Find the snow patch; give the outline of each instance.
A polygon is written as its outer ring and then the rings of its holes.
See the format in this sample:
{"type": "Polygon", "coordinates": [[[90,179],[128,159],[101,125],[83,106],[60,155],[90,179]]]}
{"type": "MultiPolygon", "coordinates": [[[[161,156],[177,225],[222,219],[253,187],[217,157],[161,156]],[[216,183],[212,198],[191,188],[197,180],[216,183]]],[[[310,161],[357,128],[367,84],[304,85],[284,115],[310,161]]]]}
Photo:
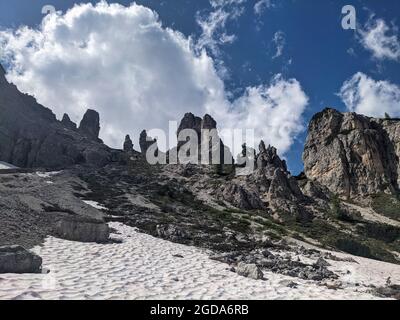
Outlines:
{"type": "MultiPolygon", "coordinates": [[[[21,275],[7,274],[1,276],[0,299],[138,299],[287,299],[377,299],[362,286],[345,286],[344,289],[333,290],[315,282],[292,278],[264,271],[266,281],[244,278],[230,271],[227,264],[209,259],[209,252],[198,248],[173,243],[141,233],[135,229],[119,223],[109,223],[119,238],[123,239],[123,243],[101,244],[71,242],[51,237],[47,238],[43,246],[36,247],[32,250],[43,258],[44,267],[51,270],[48,274],[29,274],[21,275]],[[288,280],[295,282],[298,288],[287,287],[288,280]],[[178,254],[184,258],[177,258],[178,254]]],[[[379,284],[390,276],[394,282],[400,280],[400,266],[359,258],[351,271],[353,281],[365,281],[379,284]]],[[[347,269],[349,264],[338,264],[337,269],[347,269]]]]}
{"type": "Polygon", "coordinates": [[[95,208],[95,209],[102,210],[107,210],[109,209],[105,207],[98,203],[98,202],[90,200],[84,200],[82,201],[89,205],[95,208]]]}

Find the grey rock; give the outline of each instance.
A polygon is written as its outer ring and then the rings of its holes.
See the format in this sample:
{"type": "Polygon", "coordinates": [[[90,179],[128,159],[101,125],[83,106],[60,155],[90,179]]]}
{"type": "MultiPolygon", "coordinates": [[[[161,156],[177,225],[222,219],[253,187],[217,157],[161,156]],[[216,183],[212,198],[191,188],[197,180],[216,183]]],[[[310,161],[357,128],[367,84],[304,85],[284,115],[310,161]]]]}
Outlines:
{"type": "Polygon", "coordinates": [[[156,232],[159,237],[165,239],[175,242],[188,238],[188,234],[183,230],[174,225],[170,224],[166,225],[157,225],[156,228],[156,232]]]}
{"type": "Polygon", "coordinates": [[[72,121],[71,120],[69,116],[65,113],[62,118],[61,123],[67,128],[72,130],[76,130],[77,129],[77,125],[72,121]]]}
{"type": "Polygon", "coordinates": [[[72,241],[86,242],[90,242],[103,243],[109,241],[110,232],[107,224],[101,221],[93,220],[85,218],[79,217],[63,217],[58,219],[55,226],[55,232],[60,238],[72,241]]]}
{"type": "Polygon", "coordinates": [[[53,113],[48,109],[37,103],[33,97],[19,92],[17,87],[7,81],[4,75],[4,70],[1,68],[0,77],[0,155],[1,160],[22,168],[42,167],[56,169],[78,164],[86,164],[98,166],[102,166],[110,162],[110,149],[99,141],[96,136],[95,140],[72,128],[73,126],[65,117],[63,122],[58,121],[53,113]]]}
{"type": "Polygon", "coordinates": [[[139,139],[139,143],[142,155],[146,155],[147,152],[150,147],[157,143],[158,142],[154,139],[148,136],[146,130],[143,130],[140,135],[139,139]]]}
{"type": "Polygon", "coordinates": [[[314,116],[309,125],[309,131],[303,155],[306,176],[311,180],[315,180],[325,186],[332,192],[348,198],[385,192],[390,193],[396,193],[399,189],[399,178],[400,168],[399,164],[400,148],[400,121],[396,120],[371,118],[353,113],[341,113],[333,109],[326,109],[314,116]]]}
{"type": "Polygon", "coordinates": [[[317,265],[315,266],[322,267],[326,267],[331,266],[328,262],[321,257],[320,257],[315,264],[317,265]]]}
{"type": "Polygon", "coordinates": [[[20,246],[4,246],[0,248],[0,273],[15,273],[19,274],[24,273],[41,273],[42,263],[42,259],[35,254],[27,250],[20,246]]]}
{"type": "Polygon", "coordinates": [[[178,141],[177,152],[179,152],[183,146],[187,146],[188,142],[191,148],[196,150],[197,154],[196,165],[201,161],[207,164],[216,164],[218,167],[218,173],[225,173],[224,171],[223,164],[232,165],[234,161],[231,153],[228,147],[226,147],[220,138],[217,131],[217,123],[211,116],[207,114],[202,118],[196,116],[191,113],[186,113],[181,121],[177,131],[178,141]],[[184,130],[192,130],[196,133],[197,141],[193,141],[187,136],[185,141],[182,141],[180,136],[184,130]],[[208,147],[208,156],[206,152],[205,147],[208,147]],[[204,154],[201,154],[203,150],[204,154]]]}
{"type": "Polygon", "coordinates": [[[124,151],[129,153],[133,152],[133,143],[129,135],[126,135],[125,140],[123,145],[123,149],[124,151]]]}
{"type": "Polygon", "coordinates": [[[83,118],[80,123],[79,127],[79,131],[86,136],[94,140],[98,140],[99,136],[100,128],[100,118],[99,113],[94,110],[88,109],[84,115],[83,118]]]}
{"type": "Polygon", "coordinates": [[[236,270],[237,274],[241,275],[241,276],[257,280],[262,279],[264,279],[264,275],[260,268],[255,264],[247,264],[243,262],[240,262],[237,266],[236,270]]]}

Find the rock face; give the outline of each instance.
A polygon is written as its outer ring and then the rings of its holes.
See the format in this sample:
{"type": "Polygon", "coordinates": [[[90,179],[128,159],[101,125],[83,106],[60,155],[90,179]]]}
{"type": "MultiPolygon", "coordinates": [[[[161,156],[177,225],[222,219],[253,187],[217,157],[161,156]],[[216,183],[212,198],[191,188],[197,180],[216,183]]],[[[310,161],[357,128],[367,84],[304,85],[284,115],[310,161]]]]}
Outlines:
{"type": "Polygon", "coordinates": [[[70,120],[66,116],[61,123],[50,110],[37,103],[33,97],[23,94],[13,85],[8,83],[4,75],[4,71],[1,67],[0,74],[0,161],[4,161],[23,168],[37,167],[54,168],[60,168],[75,164],[87,164],[101,166],[109,162],[111,150],[97,139],[98,135],[98,114],[91,111],[86,114],[81,124],[81,131],[75,130],[70,120]],[[80,132],[88,133],[85,135],[80,132]]]}
{"type": "Polygon", "coordinates": [[[152,137],[148,137],[146,130],[143,130],[140,135],[139,139],[139,143],[142,155],[146,155],[148,149],[157,142],[156,140],[151,138],[152,137]]]}
{"type": "Polygon", "coordinates": [[[65,127],[72,130],[76,130],[77,129],[77,125],[72,121],[71,120],[69,116],[67,115],[69,114],[64,114],[62,119],[61,122],[65,127]]]}
{"type": "Polygon", "coordinates": [[[63,239],[73,241],[86,242],[90,242],[103,243],[108,241],[110,233],[109,228],[107,224],[101,221],[91,220],[82,218],[72,217],[64,217],[59,219],[56,223],[55,230],[56,235],[63,239]]]}
{"type": "Polygon", "coordinates": [[[311,215],[305,210],[299,206],[306,198],[300,189],[296,179],[290,173],[287,169],[285,161],[281,160],[275,148],[271,146],[266,147],[262,140],[259,146],[259,152],[254,159],[254,170],[248,174],[243,176],[238,176],[225,185],[217,192],[222,200],[229,202],[239,208],[249,210],[253,209],[264,210],[270,209],[274,212],[288,213],[301,219],[310,219],[311,215]]]}
{"type": "Polygon", "coordinates": [[[41,273],[42,263],[42,259],[38,256],[28,251],[20,246],[6,246],[4,247],[0,247],[0,274],[5,273],[15,273],[19,274],[24,273],[41,273]]]}
{"type": "Polygon", "coordinates": [[[400,169],[399,165],[400,149],[400,121],[387,119],[375,119],[352,113],[341,113],[333,109],[326,109],[314,116],[309,125],[309,132],[303,156],[306,176],[310,179],[317,181],[336,194],[346,197],[369,195],[383,192],[390,193],[396,193],[399,189],[399,179],[400,169]]]}
{"type": "Polygon", "coordinates": [[[123,146],[123,150],[126,152],[133,152],[133,143],[129,135],[126,135],[125,140],[123,146]]]}
{"type": "Polygon", "coordinates": [[[98,140],[99,136],[100,128],[100,117],[98,113],[94,110],[88,109],[84,115],[79,127],[79,131],[83,134],[91,139],[96,140],[98,140]]]}
{"type": "MultiPolygon", "coordinates": [[[[223,142],[220,138],[217,131],[217,123],[211,116],[207,114],[202,118],[196,116],[191,113],[186,113],[181,121],[177,131],[178,141],[178,145],[177,149],[178,151],[189,143],[192,147],[194,142],[188,136],[185,141],[181,141],[180,135],[184,134],[184,130],[193,130],[197,135],[197,145],[192,148],[197,150],[198,156],[196,161],[205,164],[213,164],[220,165],[225,164],[229,165],[233,164],[233,158],[229,148],[225,146],[223,142]],[[207,146],[209,151],[207,156],[206,150],[207,146]]],[[[218,170],[221,171],[222,167],[218,170]]]]}

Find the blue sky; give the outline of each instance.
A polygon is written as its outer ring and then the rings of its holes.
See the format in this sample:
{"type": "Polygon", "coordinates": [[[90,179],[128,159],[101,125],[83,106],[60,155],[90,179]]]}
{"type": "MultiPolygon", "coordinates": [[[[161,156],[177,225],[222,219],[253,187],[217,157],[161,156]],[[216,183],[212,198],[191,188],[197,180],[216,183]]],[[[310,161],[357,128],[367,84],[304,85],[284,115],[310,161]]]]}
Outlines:
{"type": "MultiPolygon", "coordinates": [[[[217,40],[224,36],[235,36],[225,43],[218,42],[215,49],[205,45],[208,54],[213,60],[220,77],[223,81],[230,100],[234,101],[242,96],[247,88],[270,82],[273,75],[280,74],[286,79],[296,79],[309,99],[301,118],[302,123],[306,126],[313,114],[329,106],[345,111],[349,108],[342,97],[338,95],[344,83],[360,72],[376,84],[383,80],[390,87],[388,95],[395,96],[389,107],[397,116],[396,103],[400,114],[400,101],[396,100],[400,81],[400,60],[377,53],[363,45],[359,29],[368,31],[367,22],[375,23],[378,19],[382,19],[388,28],[388,39],[395,41],[400,27],[400,0],[367,1],[345,0],[291,0],[277,1],[271,0],[262,12],[256,13],[254,7],[256,1],[248,0],[241,3],[223,7],[226,12],[230,13],[234,10],[240,10],[238,16],[227,19],[225,24],[216,35],[217,40]],[[357,13],[357,31],[341,29],[342,16],[341,12],[343,5],[353,4],[357,13]],[[395,94],[390,94],[393,89],[395,94]]],[[[202,29],[199,24],[199,19],[205,20],[215,10],[208,0],[167,0],[163,1],[145,0],[137,0],[136,3],[152,9],[158,13],[164,27],[168,27],[196,40],[201,39],[202,29]]],[[[37,29],[43,17],[40,9],[45,5],[50,4],[64,12],[76,2],[67,0],[41,0],[28,2],[24,0],[1,0],[0,5],[0,27],[16,29],[23,24],[37,29]]],[[[295,133],[294,141],[285,153],[290,169],[297,174],[302,170],[301,155],[306,134],[305,130],[295,133]]],[[[356,111],[370,109],[366,107],[354,106],[356,111]]],[[[128,6],[131,1],[114,1],[128,6]]],[[[378,102],[386,98],[379,97],[373,97],[378,102]]],[[[378,96],[383,90],[377,90],[378,96]]]]}

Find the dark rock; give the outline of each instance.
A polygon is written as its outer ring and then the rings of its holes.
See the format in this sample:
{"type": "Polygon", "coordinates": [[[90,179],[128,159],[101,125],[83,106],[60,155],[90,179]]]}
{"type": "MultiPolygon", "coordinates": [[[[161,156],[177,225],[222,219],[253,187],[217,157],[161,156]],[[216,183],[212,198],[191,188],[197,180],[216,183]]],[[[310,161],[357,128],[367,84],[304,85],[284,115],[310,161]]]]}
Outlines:
{"type": "Polygon", "coordinates": [[[285,161],[280,159],[280,158],[277,153],[277,149],[272,146],[268,146],[268,148],[266,148],[264,141],[261,141],[259,147],[259,153],[257,156],[257,168],[263,168],[272,166],[274,168],[279,168],[283,170],[285,172],[287,172],[287,166],[285,161]]]}
{"type": "Polygon", "coordinates": [[[151,137],[148,137],[146,130],[143,130],[140,135],[139,142],[140,147],[142,155],[146,155],[148,149],[152,146],[157,143],[156,139],[152,139],[151,137]]]}
{"type": "Polygon", "coordinates": [[[100,117],[98,113],[94,110],[88,109],[84,115],[83,118],[80,123],[79,127],[79,131],[86,136],[94,140],[98,140],[99,136],[100,128],[100,117]]]}
{"type": "Polygon", "coordinates": [[[316,266],[321,267],[326,267],[331,266],[327,261],[320,257],[315,264],[316,266]]]}
{"type": "Polygon", "coordinates": [[[133,143],[129,135],[126,135],[125,140],[123,145],[123,149],[124,151],[129,153],[133,152],[133,143]]]}
{"type": "Polygon", "coordinates": [[[63,239],[72,241],[104,243],[108,241],[110,234],[108,225],[102,221],[94,220],[82,217],[68,216],[70,217],[64,217],[57,219],[55,226],[55,231],[56,235],[63,239]]]}
{"type": "MultiPolygon", "coordinates": [[[[189,129],[193,130],[197,133],[198,143],[200,143],[201,136],[202,120],[200,117],[196,117],[191,113],[186,113],[180,123],[179,127],[178,128],[177,134],[178,138],[179,136],[183,130],[189,129]]],[[[183,145],[187,142],[185,141],[178,141],[178,152],[182,145],[183,145]]]]}
{"type": "Polygon", "coordinates": [[[389,285],[391,286],[380,287],[376,288],[375,291],[376,294],[381,297],[396,299],[396,300],[400,300],[400,285],[389,285]]]}
{"type": "Polygon", "coordinates": [[[0,247],[0,273],[19,273],[17,274],[26,273],[41,273],[42,263],[42,259],[38,256],[34,254],[20,246],[8,246],[4,247],[0,247]]]}
{"type": "MultiPolygon", "coordinates": [[[[0,73],[0,154],[1,160],[22,168],[42,167],[54,169],[63,168],[76,164],[86,164],[98,166],[102,166],[110,162],[110,149],[98,140],[94,140],[76,130],[72,130],[65,125],[66,121],[60,122],[50,110],[37,103],[33,97],[22,93],[13,85],[7,82],[3,69],[0,73]]],[[[72,125],[68,121],[68,126],[72,125]]]]}
{"type": "Polygon", "coordinates": [[[249,189],[241,185],[232,183],[225,186],[220,190],[221,196],[224,200],[234,205],[235,207],[247,210],[258,209],[266,209],[266,205],[260,198],[256,192],[249,189]]]}
{"type": "Polygon", "coordinates": [[[76,130],[77,129],[77,125],[72,121],[71,120],[69,116],[65,113],[62,118],[61,123],[67,128],[72,130],[76,130]]]}
{"type": "Polygon", "coordinates": [[[174,225],[168,224],[170,225],[157,225],[156,228],[156,232],[159,237],[168,240],[175,242],[178,242],[184,239],[188,239],[188,234],[183,230],[174,225]]]}
{"type": "Polygon", "coordinates": [[[191,146],[190,150],[195,149],[197,153],[196,164],[202,163],[205,164],[214,164],[218,166],[218,173],[223,175],[224,171],[223,165],[233,165],[233,158],[229,148],[226,147],[220,138],[217,131],[217,122],[209,115],[207,114],[202,118],[195,116],[191,113],[186,113],[181,121],[177,131],[178,141],[177,152],[179,152],[183,146],[187,147],[187,142],[191,146]],[[185,141],[181,141],[181,136],[184,130],[193,130],[197,138],[197,141],[193,141],[187,136],[185,141]],[[208,148],[208,155],[206,148],[208,148]]]}

